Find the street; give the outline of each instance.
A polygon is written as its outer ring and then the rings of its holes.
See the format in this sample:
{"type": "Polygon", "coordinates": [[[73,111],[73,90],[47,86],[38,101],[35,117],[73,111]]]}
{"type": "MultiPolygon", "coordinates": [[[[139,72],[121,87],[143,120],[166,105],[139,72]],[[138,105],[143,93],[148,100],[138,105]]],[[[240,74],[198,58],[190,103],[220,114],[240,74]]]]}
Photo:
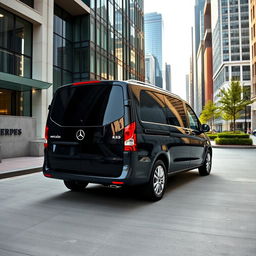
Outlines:
{"type": "Polygon", "coordinates": [[[233,255],[243,256],[256,255],[256,169],[255,164],[256,150],[244,149],[214,149],[212,174],[207,177],[200,177],[196,170],[170,177],[164,198],[160,201],[155,203],[147,202],[129,190],[104,187],[99,185],[89,185],[85,192],[79,193],[71,192],[66,189],[62,181],[46,178],[40,173],[0,180],[0,256],[34,255],[32,256],[66,255],[72,256],[79,255],[105,256],[140,255],[154,256],[163,255],[179,256],[214,255],[233,255]]]}

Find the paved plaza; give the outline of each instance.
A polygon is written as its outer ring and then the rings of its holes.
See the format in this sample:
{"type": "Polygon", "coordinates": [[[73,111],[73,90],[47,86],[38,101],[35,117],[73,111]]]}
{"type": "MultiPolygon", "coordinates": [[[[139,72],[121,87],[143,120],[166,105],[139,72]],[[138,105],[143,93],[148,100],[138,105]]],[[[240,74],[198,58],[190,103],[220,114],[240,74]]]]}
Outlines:
{"type": "Polygon", "coordinates": [[[207,177],[200,177],[196,170],[170,177],[166,194],[161,201],[154,203],[147,202],[137,195],[135,191],[109,188],[97,185],[90,185],[86,191],[81,193],[70,192],[64,186],[62,181],[46,178],[40,173],[32,174],[0,180],[0,200],[1,204],[0,219],[0,255],[7,256],[29,255],[38,256],[69,255],[103,256],[141,255],[150,256],[167,255],[176,256],[219,255],[256,256],[256,169],[255,165],[256,149],[224,149],[214,148],[214,154],[212,174],[207,177]]]}

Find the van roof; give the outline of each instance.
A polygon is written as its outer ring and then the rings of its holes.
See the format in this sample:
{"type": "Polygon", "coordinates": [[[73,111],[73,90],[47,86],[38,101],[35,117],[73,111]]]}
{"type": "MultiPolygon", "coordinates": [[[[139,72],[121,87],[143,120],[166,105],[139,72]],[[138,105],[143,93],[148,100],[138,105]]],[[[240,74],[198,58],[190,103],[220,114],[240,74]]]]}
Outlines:
{"type": "Polygon", "coordinates": [[[126,83],[142,86],[148,88],[155,89],[161,92],[164,92],[170,94],[175,97],[183,101],[184,101],[181,97],[175,94],[170,92],[170,91],[164,89],[152,84],[143,82],[136,80],[127,80],[123,82],[128,82],[126,83]]]}
{"type": "MultiPolygon", "coordinates": [[[[127,84],[131,85],[135,85],[147,88],[154,89],[160,92],[166,93],[172,96],[185,102],[189,105],[190,105],[187,101],[183,99],[179,96],[167,90],[161,88],[152,84],[143,82],[141,81],[130,79],[132,80],[123,80],[125,81],[117,80],[100,80],[94,81],[92,80],[88,81],[83,81],[75,83],[72,83],[64,85],[64,86],[88,84],[101,83],[99,82],[106,83],[112,83],[114,82],[127,84]]],[[[57,89],[64,87],[62,86],[57,89]]]]}

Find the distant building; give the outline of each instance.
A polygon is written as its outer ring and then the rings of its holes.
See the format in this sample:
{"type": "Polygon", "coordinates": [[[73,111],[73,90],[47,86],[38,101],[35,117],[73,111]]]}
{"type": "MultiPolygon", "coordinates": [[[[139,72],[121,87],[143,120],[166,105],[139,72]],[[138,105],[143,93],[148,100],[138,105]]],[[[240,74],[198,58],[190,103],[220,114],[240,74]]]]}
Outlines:
{"type": "Polygon", "coordinates": [[[197,66],[197,84],[195,85],[196,89],[195,99],[195,104],[194,109],[197,115],[200,115],[205,104],[205,92],[204,73],[204,57],[205,45],[203,40],[202,40],[199,45],[196,58],[197,66]]]}
{"type": "Polygon", "coordinates": [[[192,52],[190,60],[190,65],[189,82],[190,87],[189,90],[189,101],[190,105],[194,108],[194,81],[195,83],[194,76],[194,58],[194,31],[192,26],[191,29],[191,46],[192,52]]]}
{"type": "MultiPolygon", "coordinates": [[[[250,90],[251,86],[250,67],[249,18],[249,11],[248,0],[233,1],[221,0],[223,1],[215,0],[211,0],[211,13],[212,37],[213,59],[213,101],[217,102],[219,98],[218,96],[221,88],[228,88],[232,80],[237,80],[246,88],[250,90]]],[[[245,130],[250,127],[251,117],[250,118],[251,108],[252,107],[248,106],[237,121],[237,125],[236,129],[245,130]]],[[[229,130],[230,128],[229,122],[217,119],[215,123],[217,130],[229,130]]]]}
{"type": "Polygon", "coordinates": [[[171,83],[171,65],[166,63],[165,66],[165,74],[166,86],[166,90],[170,91],[170,93],[172,88],[171,83]]]}
{"type": "Polygon", "coordinates": [[[213,101],[213,78],[212,55],[212,40],[211,19],[211,1],[207,0],[205,3],[204,12],[204,101],[206,104],[209,100],[213,101]]]}
{"type": "Polygon", "coordinates": [[[197,52],[201,41],[203,40],[204,34],[204,9],[205,1],[208,1],[206,0],[195,0],[194,12],[195,16],[194,32],[195,38],[194,37],[195,43],[195,51],[197,52]]]}
{"type": "Polygon", "coordinates": [[[186,101],[189,102],[190,101],[190,97],[189,93],[190,89],[190,85],[189,74],[187,74],[186,77],[186,101]]]}
{"type": "Polygon", "coordinates": [[[153,55],[147,54],[145,57],[145,81],[146,83],[150,83],[154,85],[155,85],[155,81],[156,65],[156,59],[153,55]]]}
{"type": "Polygon", "coordinates": [[[163,88],[163,61],[162,52],[163,46],[162,48],[163,41],[162,43],[163,33],[163,24],[162,15],[157,13],[147,13],[149,14],[145,14],[144,18],[145,48],[145,54],[149,54],[154,56],[156,58],[155,73],[155,84],[160,87],[163,88]]]}
{"type": "Polygon", "coordinates": [[[251,70],[252,84],[252,88],[251,99],[255,101],[254,102],[252,105],[252,110],[251,114],[252,122],[251,129],[254,130],[256,129],[256,27],[256,1],[254,0],[250,0],[250,14],[251,39],[251,70]]]}
{"type": "Polygon", "coordinates": [[[193,101],[193,106],[195,111],[198,115],[201,113],[204,99],[204,77],[203,70],[204,62],[203,64],[204,58],[203,59],[204,49],[204,45],[203,41],[204,33],[204,8],[205,0],[195,0],[194,12],[195,16],[194,31],[194,47],[193,62],[194,60],[193,67],[193,77],[194,81],[193,88],[194,89],[193,96],[194,96],[193,101]]]}

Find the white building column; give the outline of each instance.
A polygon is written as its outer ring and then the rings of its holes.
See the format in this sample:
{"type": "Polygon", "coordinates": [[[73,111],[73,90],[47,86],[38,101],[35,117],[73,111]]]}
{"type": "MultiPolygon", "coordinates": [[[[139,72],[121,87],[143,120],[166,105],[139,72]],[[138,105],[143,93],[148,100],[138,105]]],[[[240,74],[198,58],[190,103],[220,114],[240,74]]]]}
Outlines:
{"type": "MultiPolygon", "coordinates": [[[[33,25],[33,60],[32,67],[33,65],[32,76],[33,79],[40,80],[45,82],[52,83],[53,79],[53,22],[54,4],[54,0],[35,0],[35,8],[39,11],[42,16],[42,25],[36,24],[33,25]]],[[[52,98],[52,85],[49,89],[41,90],[34,90],[32,93],[32,116],[36,118],[37,121],[36,126],[36,136],[40,138],[44,137],[44,130],[47,118],[48,110],[48,106],[51,102],[52,98]]]]}

